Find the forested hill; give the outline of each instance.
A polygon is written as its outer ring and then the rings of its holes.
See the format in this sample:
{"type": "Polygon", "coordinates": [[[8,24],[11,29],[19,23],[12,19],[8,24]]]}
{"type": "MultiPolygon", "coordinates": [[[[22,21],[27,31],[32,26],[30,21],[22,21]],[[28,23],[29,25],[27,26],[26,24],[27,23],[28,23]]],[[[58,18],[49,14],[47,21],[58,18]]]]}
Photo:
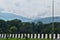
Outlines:
{"type": "MultiPolygon", "coordinates": [[[[8,21],[2,20],[0,18],[0,33],[49,33],[47,34],[52,33],[52,23],[47,24],[43,24],[42,22],[33,23],[35,22],[23,22],[20,20],[16,19],[8,21]]],[[[60,33],[60,23],[56,22],[54,22],[54,33],[60,33]]]]}

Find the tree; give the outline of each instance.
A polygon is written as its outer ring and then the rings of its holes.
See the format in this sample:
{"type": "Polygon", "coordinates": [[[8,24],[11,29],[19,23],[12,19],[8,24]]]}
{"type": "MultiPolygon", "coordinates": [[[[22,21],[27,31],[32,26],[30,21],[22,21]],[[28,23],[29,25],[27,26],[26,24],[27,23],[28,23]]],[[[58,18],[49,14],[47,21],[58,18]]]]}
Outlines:
{"type": "Polygon", "coordinates": [[[12,26],[9,31],[11,33],[16,33],[17,31],[17,27],[16,26],[12,26]]]}
{"type": "Polygon", "coordinates": [[[43,33],[44,25],[42,22],[37,22],[36,27],[37,34],[38,33],[43,33]]]}

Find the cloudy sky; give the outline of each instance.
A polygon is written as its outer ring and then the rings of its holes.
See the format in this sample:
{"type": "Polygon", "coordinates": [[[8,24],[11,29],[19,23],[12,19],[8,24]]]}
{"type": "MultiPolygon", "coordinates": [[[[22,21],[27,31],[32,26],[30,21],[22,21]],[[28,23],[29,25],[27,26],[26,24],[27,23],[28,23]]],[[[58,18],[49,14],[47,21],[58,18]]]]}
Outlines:
{"type": "MultiPolygon", "coordinates": [[[[30,18],[42,17],[40,18],[48,17],[52,16],[52,0],[0,0],[0,12],[12,13],[18,15],[30,18]]],[[[60,16],[60,0],[55,0],[55,16],[60,16]]]]}

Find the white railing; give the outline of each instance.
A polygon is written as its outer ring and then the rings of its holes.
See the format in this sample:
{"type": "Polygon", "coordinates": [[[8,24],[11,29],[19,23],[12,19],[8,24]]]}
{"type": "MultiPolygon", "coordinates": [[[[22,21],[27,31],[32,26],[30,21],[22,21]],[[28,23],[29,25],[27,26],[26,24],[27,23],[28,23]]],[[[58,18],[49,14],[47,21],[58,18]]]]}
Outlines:
{"type": "Polygon", "coordinates": [[[52,34],[54,35],[50,34],[0,34],[0,38],[23,38],[27,37],[28,38],[36,38],[47,39],[53,39],[51,38],[56,39],[60,39],[60,34],[52,34]]]}

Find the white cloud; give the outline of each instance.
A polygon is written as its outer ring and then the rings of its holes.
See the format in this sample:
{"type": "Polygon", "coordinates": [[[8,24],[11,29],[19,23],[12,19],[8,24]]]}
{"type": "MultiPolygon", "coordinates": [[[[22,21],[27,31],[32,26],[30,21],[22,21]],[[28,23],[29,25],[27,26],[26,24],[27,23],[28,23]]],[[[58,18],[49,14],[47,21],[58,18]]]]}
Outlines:
{"type": "MultiPolygon", "coordinates": [[[[52,0],[0,0],[0,8],[5,10],[2,10],[2,12],[9,12],[19,15],[30,18],[39,17],[47,17],[52,16],[51,10],[53,10],[51,8],[52,4],[51,6],[52,0]]],[[[60,12],[59,10],[60,8],[59,9],[60,6],[59,7],[57,6],[57,3],[56,6],[56,7],[58,7],[58,8],[56,8],[57,9],[55,15],[57,12],[59,15],[60,12]],[[58,12],[59,12],[59,13],[58,13],[58,12]]],[[[58,1],[55,3],[59,2],[59,0],[58,1]]],[[[59,4],[60,5],[60,2],[59,4]]]]}

